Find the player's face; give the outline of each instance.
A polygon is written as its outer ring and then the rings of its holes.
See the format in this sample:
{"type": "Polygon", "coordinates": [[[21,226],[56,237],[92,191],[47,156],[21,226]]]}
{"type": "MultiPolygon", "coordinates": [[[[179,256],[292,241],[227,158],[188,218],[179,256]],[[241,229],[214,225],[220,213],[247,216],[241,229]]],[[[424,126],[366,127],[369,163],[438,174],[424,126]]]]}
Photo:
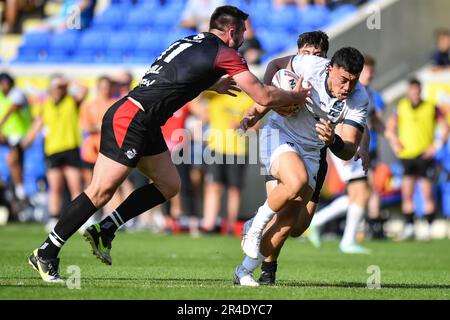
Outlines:
{"type": "Polygon", "coordinates": [[[100,95],[105,96],[112,96],[112,86],[110,81],[103,79],[98,84],[98,91],[100,95]]]}
{"type": "Polygon", "coordinates": [[[420,86],[416,84],[413,84],[409,86],[408,91],[408,96],[411,101],[414,105],[418,105],[420,103],[421,97],[421,88],[420,86]]]}
{"type": "Polygon", "coordinates": [[[350,73],[341,67],[335,66],[329,66],[329,72],[328,85],[332,93],[337,99],[341,100],[345,100],[351,93],[356,86],[359,78],[359,74],[355,75],[350,73]]]}
{"type": "Polygon", "coordinates": [[[374,74],[374,70],[373,66],[368,65],[364,65],[364,67],[360,75],[359,80],[364,86],[368,86],[372,82],[374,74]]]}
{"type": "Polygon", "coordinates": [[[322,51],[319,47],[314,47],[316,46],[306,44],[301,48],[299,50],[299,54],[306,55],[312,55],[326,58],[326,52],[322,51]]]}
{"type": "Polygon", "coordinates": [[[9,91],[11,87],[10,86],[8,81],[4,80],[0,81],[0,90],[5,94],[7,94],[9,91]]]}

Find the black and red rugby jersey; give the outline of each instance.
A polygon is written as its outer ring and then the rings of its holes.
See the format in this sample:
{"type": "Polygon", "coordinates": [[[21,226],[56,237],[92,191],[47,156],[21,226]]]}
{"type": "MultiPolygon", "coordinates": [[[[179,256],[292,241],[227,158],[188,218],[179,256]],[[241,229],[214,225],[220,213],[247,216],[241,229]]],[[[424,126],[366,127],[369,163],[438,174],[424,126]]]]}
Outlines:
{"type": "Polygon", "coordinates": [[[196,97],[203,91],[209,88],[221,77],[226,74],[233,76],[248,69],[247,64],[235,49],[228,47],[218,36],[205,32],[178,40],[168,47],[153,63],[137,87],[135,87],[128,95],[140,102],[148,115],[150,121],[162,125],[172,116],[174,112],[196,97]]]}

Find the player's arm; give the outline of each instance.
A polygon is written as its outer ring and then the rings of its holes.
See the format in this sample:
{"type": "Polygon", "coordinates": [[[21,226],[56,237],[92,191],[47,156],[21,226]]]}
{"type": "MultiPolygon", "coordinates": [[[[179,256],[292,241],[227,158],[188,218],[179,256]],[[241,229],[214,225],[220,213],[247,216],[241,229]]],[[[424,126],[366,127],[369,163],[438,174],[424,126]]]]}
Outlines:
{"type": "MultiPolygon", "coordinates": [[[[241,124],[241,128],[246,131],[248,128],[256,126],[259,121],[271,110],[257,103],[254,103],[253,106],[246,111],[243,117],[243,121],[241,124]]],[[[266,68],[263,80],[264,85],[270,85],[275,73],[281,69],[286,68],[289,63],[291,56],[287,56],[279,58],[270,61],[266,68]]]]}
{"type": "Polygon", "coordinates": [[[364,130],[359,147],[356,152],[354,159],[356,160],[361,159],[361,162],[364,170],[367,174],[370,164],[370,132],[368,127],[367,124],[364,126],[364,130]]]}
{"type": "Polygon", "coordinates": [[[307,98],[310,94],[311,87],[303,88],[302,86],[303,78],[299,79],[295,87],[292,91],[287,91],[271,86],[266,85],[259,81],[257,77],[249,71],[244,71],[235,75],[234,78],[241,89],[247,93],[256,103],[264,107],[272,109],[272,108],[295,105],[303,106],[307,98]]]}
{"type": "Polygon", "coordinates": [[[21,107],[20,105],[13,104],[8,110],[4,116],[0,119],[0,129],[1,129],[8,119],[14,112],[18,111],[21,107]]]}
{"type": "Polygon", "coordinates": [[[394,112],[394,114],[390,116],[386,124],[385,132],[385,136],[386,138],[389,142],[393,150],[397,155],[403,148],[403,146],[399,139],[398,135],[397,134],[398,116],[396,112],[394,112]]]}
{"type": "Polygon", "coordinates": [[[447,140],[449,132],[449,128],[444,114],[437,108],[436,109],[436,119],[437,127],[441,129],[441,133],[438,138],[433,143],[424,153],[422,156],[425,159],[432,159],[435,155],[442,147],[445,143],[447,140]]]}
{"type": "Polygon", "coordinates": [[[40,131],[42,130],[43,126],[43,120],[41,115],[39,115],[34,121],[32,127],[28,132],[26,136],[20,141],[20,146],[24,149],[25,149],[30,145],[31,145],[37,136],[40,131]]]}
{"type": "Polygon", "coordinates": [[[316,131],[320,140],[323,141],[326,146],[338,157],[344,160],[350,160],[354,156],[361,141],[362,135],[363,135],[364,127],[360,125],[356,125],[344,123],[342,127],[341,135],[336,134],[334,130],[331,126],[330,120],[320,119],[316,126],[316,131]]]}

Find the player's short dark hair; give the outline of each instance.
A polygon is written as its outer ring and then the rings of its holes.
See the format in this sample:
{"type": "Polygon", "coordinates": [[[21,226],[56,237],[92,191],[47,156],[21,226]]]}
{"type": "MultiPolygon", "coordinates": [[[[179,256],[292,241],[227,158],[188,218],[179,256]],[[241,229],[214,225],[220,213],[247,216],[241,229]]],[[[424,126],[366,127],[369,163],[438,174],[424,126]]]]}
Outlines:
{"type": "Polygon", "coordinates": [[[216,8],[212,15],[211,15],[209,28],[224,31],[225,27],[230,25],[239,26],[240,24],[244,24],[247,19],[249,15],[236,7],[228,5],[224,5],[226,6],[221,6],[216,8]]]}
{"type": "Polygon", "coordinates": [[[5,72],[1,72],[3,73],[0,73],[0,81],[4,81],[8,82],[11,87],[14,86],[14,78],[9,74],[5,72]]]}
{"type": "Polygon", "coordinates": [[[409,86],[417,85],[417,86],[421,87],[421,82],[416,78],[413,78],[409,79],[409,86]]]}
{"type": "Polygon", "coordinates": [[[371,66],[371,67],[375,67],[376,63],[376,60],[371,55],[367,54],[365,54],[364,57],[364,65],[371,66]]]}
{"type": "Polygon", "coordinates": [[[298,49],[300,49],[306,45],[315,47],[316,48],[320,48],[323,52],[327,53],[329,48],[329,39],[328,35],[324,32],[319,30],[319,31],[306,32],[299,35],[297,42],[298,49]]]}
{"type": "Polygon", "coordinates": [[[339,67],[354,75],[360,74],[364,66],[364,58],[362,54],[356,49],[351,47],[345,47],[338,50],[333,56],[330,62],[331,65],[339,67]]]}

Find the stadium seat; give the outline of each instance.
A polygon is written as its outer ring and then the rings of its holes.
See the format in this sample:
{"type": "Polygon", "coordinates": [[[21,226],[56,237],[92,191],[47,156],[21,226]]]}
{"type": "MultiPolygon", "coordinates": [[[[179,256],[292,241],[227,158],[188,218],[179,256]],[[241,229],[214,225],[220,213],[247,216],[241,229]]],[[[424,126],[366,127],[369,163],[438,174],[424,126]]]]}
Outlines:
{"type": "Polygon", "coordinates": [[[105,58],[112,57],[114,61],[118,57],[124,57],[133,53],[135,49],[135,45],[137,38],[135,33],[125,32],[117,32],[114,36],[109,38],[107,42],[106,49],[106,54],[105,58]]]}
{"type": "Polygon", "coordinates": [[[290,34],[285,32],[280,32],[262,31],[258,33],[258,37],[264,50],[266,54],[272,55],[277,53],[293,45],[289,43],[284,39],[290,39],[290,34]]]}
{"type": "Polygon", "coordinates": [[[144,7],[138,7],[134,9],[133,9],[128,15],[126,22],[123,27],[122,30],[133,31],[137,31],[135,32],[149,30],[153,24],[154,24],[153,19],[149,19],[149,10],[144,7]]]}
{"type": "Polygon", "coordinates": [[[137,41],[134,54],[138,57],[147,57],[150,55],[159,55],[162,51],[166,49],[164,40],[164,36],[157,32],[152,31],[150,32],[145,32],[140,34],[137,41]]]}
{"type": "Polygon", "coordinates": [[[154,14],[153,18],[154,28],[158,29],[159,30],[165,31],[172,28],[177,25],[178,21],[180,21],[181,14],[181,10],[173,10],[170,8],[166,8],[158,11],[154,14]]]}
{"type": "Polygon", "coordinates": [[[287,5],[279,9],[273,11],[268,20],[269,28],[274,31],[296,32],[297,30],[299,21],[298,12],[295,6],[291,5],[287,5]]]}
{"type": "Polygon", "coordinates": [[[9,169],[7,165],[6,158],[6,157],[9,152],[9,148],[5,146],[0,145],[0,179],[4,181],[5,182],[7,182],[9,179],[10,174],[9,173],[9,169]]]}
{"type": "Polygon", "coordinates": [[[309,5],[306,9],[302,10],[299,9],[299,18],[300,20],[307,30],[318,30],[323,28],[329,24],[330,15],[331,11],[325,6],[321,6],[309,5]]]}
{"type": "Polygon", "coordinates": [[[94,18],[93,24],[93,28],[97,30],[112,30],[120,28],[126,20],[126,15],[128,14],[128,10],[123,8],[122,6],[117,6],[111,5],[99,15],[94,18]]]}
{"type": "Polygon", "coordinates": [[[358,11],[358,9],[355,5],[349,4],[341,4],[331,11],[330,16],[330,23],[336,23],[342,20],[358,11]]]}
{"type": "Polygon", "coordinates": [[[79,42],[80,31],[73,30],[69,30],[61,33],[57,33],[52,36],[49,46],[48,51],[49,57],[57,57],[70,56],[75,50],[79,42]]]}
{"type": "Polygon", "coordinates": [[[79,44],[76,49],[76,51],[72,60],[74,62],[80,62],[85,63],[94,62],[101,58],[105,54],[106,48],[106,39],[108,39],[108,34],[98,31],[93,30],[84,32],[81,36],[79,44]]]}

